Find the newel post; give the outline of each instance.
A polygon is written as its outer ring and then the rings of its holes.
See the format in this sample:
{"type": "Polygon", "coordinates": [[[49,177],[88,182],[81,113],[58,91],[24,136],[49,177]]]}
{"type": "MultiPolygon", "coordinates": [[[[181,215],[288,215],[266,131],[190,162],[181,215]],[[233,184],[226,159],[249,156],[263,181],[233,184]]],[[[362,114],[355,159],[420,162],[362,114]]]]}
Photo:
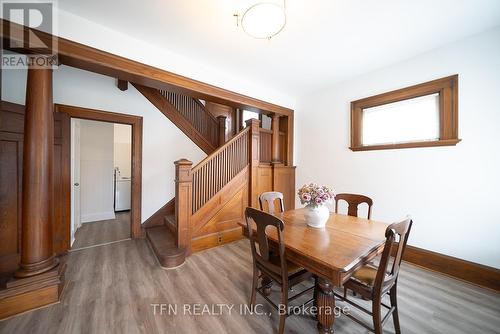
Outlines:
{"type": "Polygon", "coordinates": [[[226,140],[226,116],[217,116],[218,124],[218,130],[219,138],[218,140],[219,146],[223,146],[225,144],[226,140]]]}
{"type": "Polygon", "coordinates": [[[190,220],[192,213],[192,181],[193,179],[191,171],[192,166],[192,162],[186,159],[181,159],[174,162],[175,166],[175,213],[177,225],[177,246],[179,247],[185,248],[188,255],[191,251],[191,231],[190,220]]]}
{"type": "Polygon", "coordinates": [[[256,208],[259,208],[258,199],[258,171],[260,160],[260,129],[259,131],[260,120],[251,118],[253,119],[246,120],[246,124],[249,129],[249,142],[250,164],[249,163],[250,171],[249,194],[249,206],[256,208]]]}

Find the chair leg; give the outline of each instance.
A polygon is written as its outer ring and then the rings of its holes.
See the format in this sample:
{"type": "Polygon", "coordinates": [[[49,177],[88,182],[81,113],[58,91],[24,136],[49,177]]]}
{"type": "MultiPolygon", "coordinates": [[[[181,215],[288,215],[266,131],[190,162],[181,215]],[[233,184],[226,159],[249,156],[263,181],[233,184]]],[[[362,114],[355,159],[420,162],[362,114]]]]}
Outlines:
{"type": "Polygon", "coordinates": [[[279,320],[279,329],[278,334],[283,334],[285,329],[285,323],[287,315],[288,307],[288,288],[286,285],[282,286],[282,290],[281,305],[283,305],[285,309],[285,311],[284,312],[280,311],[279,320]]]}
{"type": "Polygon", "coordinates": [[[396,334],[401,334],[399,319],[398,309],[397,302],[397,285],[395,285],[391,288],[390,292],[390,296],[391,306],[395,307],[393,314],[392,313],[394,325],[395,331],[396,334]]]}
{"type": "Polygon", "coordinates": [[[372,315],[375,334],[382,334],[381,311],[381,296],[380,296],[373,298],[372,309],[372,315]]]}
{"type": "Polygon", "coordinates": [[[250,301],[249,305],[252,309],[255,305],[256,297],[256,293],[258,282],[258,272],[257,268],[254,267],[253,272],[252,288],[250,301]]]}

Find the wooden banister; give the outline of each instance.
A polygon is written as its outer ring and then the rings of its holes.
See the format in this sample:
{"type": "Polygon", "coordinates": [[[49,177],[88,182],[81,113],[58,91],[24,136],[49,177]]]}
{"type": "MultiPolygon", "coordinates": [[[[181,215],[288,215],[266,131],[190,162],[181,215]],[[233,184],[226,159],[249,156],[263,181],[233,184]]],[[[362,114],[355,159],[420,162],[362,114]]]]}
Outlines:
{"type": "Polygon", "coordinates": [[[241,171],[249,164],[249,138],[250,128],[247,128],[234,137],[194,167],[191,171],[193,180],[192,213],[197,211],[215,195],[241,171]]]}
{"type": "Polygon", "coordinates": [[[161,95],[165,97],[192,126],[210,142],[211,145],[215,147],[219,146],[219,122],[211,113],[207,111],[202,103],[197,99],[188,96],[165,90],[160,90],[161,95]]]}

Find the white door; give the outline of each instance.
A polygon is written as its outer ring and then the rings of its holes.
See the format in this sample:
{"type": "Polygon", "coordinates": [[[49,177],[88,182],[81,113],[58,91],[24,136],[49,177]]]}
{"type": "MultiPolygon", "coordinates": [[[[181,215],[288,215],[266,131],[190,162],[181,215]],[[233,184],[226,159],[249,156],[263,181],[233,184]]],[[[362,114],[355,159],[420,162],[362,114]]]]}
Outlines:
{"type": "Polygon", "coordinates": [[[77,229],[81,226],[80,195],[80,119],[71,119],[71,173],[72,187],[71,196],[72,200],[71,205],[72,212],[71,223],[71,245],[74,241],[74,236],[77,229]]]}

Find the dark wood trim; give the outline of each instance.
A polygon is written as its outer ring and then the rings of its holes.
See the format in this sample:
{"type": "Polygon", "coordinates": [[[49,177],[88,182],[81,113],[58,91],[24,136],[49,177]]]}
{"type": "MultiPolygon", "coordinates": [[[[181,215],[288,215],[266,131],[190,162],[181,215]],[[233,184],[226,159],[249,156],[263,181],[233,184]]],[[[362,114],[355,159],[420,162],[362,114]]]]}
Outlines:
{"type": "Polygon", "coordinates": [[[115,113],[99,110],[59,104],[55,104],[55,112],[68,114],[71,118],[77,118],[114,123],[127,124],[132,126],[132,183],[131,216],[131,234],[133,238],[142,238],[144,235],[141,224],[142,183],[142,131],[143,133],[142,117],[115,113]]]}
{"type": "Polygon", "coordinates": [[[128,81],[123,80],[119,79],[117,81],[117,88],[121,90],[122,91],[126,91],[128,88],[128,81]]]}
{"type": "Polygon", "coordinates": [[[408,245],[404,254],[403,260],[423,268],[431,270],[476,285],[500,292],[500,269],[495,268],[460,259],[435,252],[408,245]]]}
{"type": "Polygon", "coordinates": [[[448,146],[454,146],[462,140],[459,139],[452,139],[448,140],[425,141],[417,142],[413,142],[393,144],[375,145],[355,147],[349,147],[353,151],[363,151],[378,150],[395,149],[412,148],[425,147],[448,146]]]}
{"type": "Polygon", "coordinates": [[[451,76],[396,90],[351,102],[351,143],[350,150],[357,151],[410,148],[421,147],[452,146],[461,141],[458,137],[458,75],[451,76]],[[405,100],[427,95],[436,93],[439,93],[440,99],[440,129],[439,140],[377,145],[362,145],[362,126],[363,110],[369,108],[405,100]]]}
{"type": "MultiPolygon", "coordinates": [[[[55,36],[33,29],[29,29],[43,42],[51,41],[57,45],[58,57],[60,64],[78,68],[146,86],[158,89],[165,89],[177,92],[196,98],[214,102],[238,108],[267,113],[272,112],[284,115],[293,115],[293,110],[218,87],[179,75],[100,50],[59,37],[55,36]]],[[[26,45],[22,36],[26,27],[1,19],[3,27],[0,31],[1,36],[4,41],[4,46],[11,45],[26,45]],[[8,36],[6,33],[10,26],[11,32],[8,36]]],[[[25,48],[24,52],[29,53],[30,49],[25,48]]]]}
{"type": "Polygon", "coordinates": [[[164,222],[165,216],[170,215],[175,213],[175,198],[173,198],[164,205],[159,209],[152,215],[142,224],[143,228],[148,228],[156,226],[160,226],[165,224],[164,222]]]}

